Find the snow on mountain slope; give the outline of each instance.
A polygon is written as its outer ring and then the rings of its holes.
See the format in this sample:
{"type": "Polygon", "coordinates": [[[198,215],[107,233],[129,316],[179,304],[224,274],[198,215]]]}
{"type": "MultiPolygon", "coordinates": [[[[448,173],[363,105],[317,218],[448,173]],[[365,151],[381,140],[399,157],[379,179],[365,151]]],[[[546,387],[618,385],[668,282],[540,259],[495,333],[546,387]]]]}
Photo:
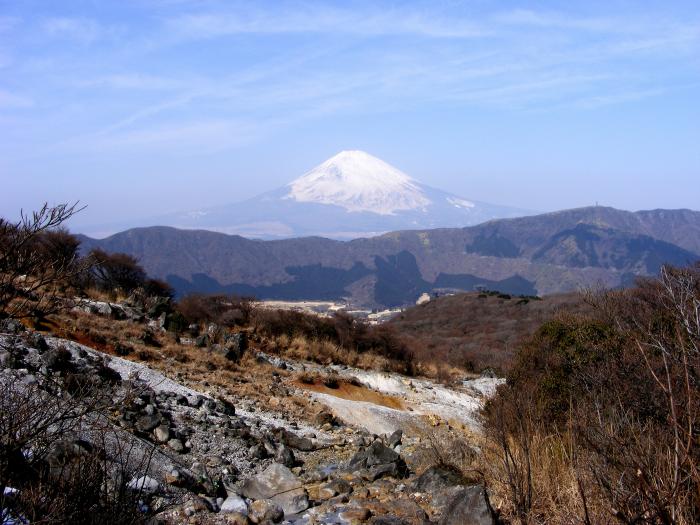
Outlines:
{"type": "MultiPolygon", "coordinates": [[[[94,236],[96,231],[112,233],[138,226],[162,225],[188,229],[204,229],[254,238],[269,239],[308,236],[320,236],[338,239],[348,239],[378,235],[390,231],[472,226],[489,220],[532,215],[532,211],[474,201],[424,185],[391,165],[367,153],[360,151],[343,151],[283,187],[262,194],[247,200],[213,208],[197,208],[195,203],[189,212],[173,214],[135,222],[121,224],[83,232],[94,236]]],[[[236,191],[232,188],[219,188],[218,191],[236,191]]]]}
{"type": "Polygon", "coordinates": [[[290,192],[285,198],[301,202],[309,202],[339,206],[351,212],[369,212],[381,215],[393,215],[396,211],[423,209],[431,203],[416,182],[399,170],[379,159],[362,151],[342,151],[289,184],[290,192]]]}

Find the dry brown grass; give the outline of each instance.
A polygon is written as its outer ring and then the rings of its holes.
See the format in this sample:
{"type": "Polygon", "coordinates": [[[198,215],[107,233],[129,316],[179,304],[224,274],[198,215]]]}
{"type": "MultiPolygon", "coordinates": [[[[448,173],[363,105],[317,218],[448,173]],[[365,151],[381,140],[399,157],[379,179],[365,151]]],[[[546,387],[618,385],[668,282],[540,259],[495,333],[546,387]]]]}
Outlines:
{"type": "Polygon", "coordinates": [[[507,437],[511,466],[504,464],[503,449],[488,440],[480,439],[481,454],[478,461],[478,468],[483,474],[488,483],[491,504],[506,522],[526,524],[605,524],[618,523],[611,508],[605,505],[600,495],[593,492],[594,482],[589,471],[577,462],[571,435],[556,435],[544,433],[536,433],[530,436],[527,451],[512,437],[507,437]],[[518,475],[530,475],[530,485],[528,489],[529,509],[526,514],[515,504],[514,485],[518,481],[513,478],[518,475]],[[529,466],[529,473],[522,471],[514,474],[512,465],[529,466]]]}
{"type": "Polygon", "coordinates": [[[330,341],[312,339],[299,335],[292,337],[285,334],[279,336],[265,339],[263,345],[264,350],[293,360],[313,362],[324,365],[339,364],[364,369],[401,372],[405,370],[406,364],[370,352],[362,353],[349,349],[344,348],[330,341]]]}
{"type": "Polygon", "coordinates": [[[124,302],[128,297],[129,295],[118,289],[110,290],[105,290],[93,287],[90,287],[83,290],[84,295],[92,300],[113,303],[117,303],[124,302]]]}

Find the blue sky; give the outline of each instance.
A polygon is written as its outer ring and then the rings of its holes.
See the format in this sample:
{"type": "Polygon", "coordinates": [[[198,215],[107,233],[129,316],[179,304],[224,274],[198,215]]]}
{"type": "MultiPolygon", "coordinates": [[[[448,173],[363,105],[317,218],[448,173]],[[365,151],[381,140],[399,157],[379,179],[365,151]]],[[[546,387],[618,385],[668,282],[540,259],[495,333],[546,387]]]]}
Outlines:
{"type": "Polygon", "coordinates": [[[546,211],[599,203],[629,209],[700,207],[700,3],[692,1],[572,1],[284,2],[222,2],[202,0],[0,1],[0,215],[15,216],[20,208],[32,209],[43,201],[58,202],[78,199],[89,206],[77,223],[99,223],[234,202],[283,185],[342,149],[364,149],[425,183],[473,199],[546,211]]]}

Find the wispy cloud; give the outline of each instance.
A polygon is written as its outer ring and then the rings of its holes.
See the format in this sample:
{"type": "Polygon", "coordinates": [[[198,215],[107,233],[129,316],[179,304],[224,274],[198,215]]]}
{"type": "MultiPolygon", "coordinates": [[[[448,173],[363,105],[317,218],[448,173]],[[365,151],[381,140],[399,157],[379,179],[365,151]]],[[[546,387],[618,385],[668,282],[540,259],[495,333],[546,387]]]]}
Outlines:
{"type": "Polygon", "coordinates": [[[173,156],[207,155],[238,148],[260,139],[266,131],[264,123],[242,120],[202,119],[190,121],[156,125],[130,130],[115,130],[109,133],[97,135],[90,134],[72,137],[52,146],[49,151],[98,154],[106,154],[129,151],[134,153],[167,154],[173,156]]]}
{"type": "Polygon", "coordinates": [[[611,32],[618,33],[628,31],[629,24],[620,24],[618,20],[608,17],[588,17],[565,15],[561,13],[520,9],[515,9],[510,11],[501,12],[493,16],[494,21],[508,26],[546,28],[581,30],[591,32],[611,32]]]}
{"type": "Polygon", "coordinates": [[[257,9],[253,8],[183,15],[171,18],[167,22],[167,27],[187,37],[196,38],[211,38],[229,35],[252,33],[263,34],[307,33],[322,33],[340,35],[375,36],[400,35],[415,35],[436,38],[472,38],[489,36],[488,30],[466,19],[456,20],[445,17],[436,16],[430,11],[421,11],[401,9],[367,9],[341,8],[307,5],[301,4],[292,8],[286,7],[270,10],[257,9]]]}
{"type": "Polygon", "coordinates": [[[19,25],[21,21],[19,17],[7,16],[0,16],[0,34],[7,32],[13,29],[19,25]]]}
{"type": "MultiPolygon", "coordinates": [[[[166,144],[185,149],[189,139],[197,150],[206,136],[218,144],[239,144],[238,130],[250,128],[246,141],[303,120],[355,114],[398,112],[421,106],[529,111],[542,109],[589,111],[605,106],[639,100],[672,91],[695,74],[684,62],[700,44],[698,20],[610,14],[591,16],[568,11],[524,9],[476,11],[431,3],[388,8],[377,3],[332,4],[275,2],[274,6],[249,2],[229,3],[167,0],[158,4],[158,15],[143,17],[143,24],[130,27],[128,35],[113,48],[79,54],[80,61],[52,62],[50,49],[25,61],[24,70],[33,61],[44,65],[41,74],[72,96],[79,115],[92,115],[75,137],[91,137],[96,145],[125,148],[142,144],[166,144]],[[231,140],[215,140],[216,134],[231,140]]],[[[51,37],[90,45],[110,33],[110,21],[88,16],[44,18],[41,27],[51,37]]],[[[21,103],[7,95],[6,105],[21,103]]]]}
{"type": "Polygon", "coordinates": [[[82,43],[90,43],[96,40],[101,36],[103,29],[96,20],[88,18],[56,17],[44,20],[42,26],[48,37],[64,39],[75,41],[82,43]]]}
{"type": "Polygon", "coordinates": [[[34,106],[34,101],[29,97],[12,93],[4,90],[0,89],[0,109],[14,109],[29,108],[34,106]]]}
{"type": "Polygon", "coordinates": [[[110,89],[125,90],[153,90],[157,91],[170,90],[183,87],[183,82],[170,77],[166,77],[140,73],[116,73],[88,79],[76,79],[75,85],[82,88],[86,88],[105,87],[110,89]]]}
{"type": "Polygon", "coordinates": [[[609,93],[605,95],[596,95],[574,101],[572,105],[585,109],[595,109],[603,107],[627,102],[636,101],[658,96],[664,94],[666,90],[659,88],[643,90],[617,93],[609,93]]]}

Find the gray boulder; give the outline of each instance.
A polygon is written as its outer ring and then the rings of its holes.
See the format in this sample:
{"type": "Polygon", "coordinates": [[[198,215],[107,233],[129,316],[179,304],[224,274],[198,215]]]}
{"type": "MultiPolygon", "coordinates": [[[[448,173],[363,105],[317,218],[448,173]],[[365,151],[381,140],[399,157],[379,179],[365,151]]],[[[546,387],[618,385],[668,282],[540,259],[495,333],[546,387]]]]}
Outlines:
{"type": "Polygon", "coordinates": [[[181,440],[176,438],[172,438],[167,441],[167,444],[170,449],[178,453],[182,453],[185,451],[185,447],[181,440]]]}
{"type": "Polygon", "coordinates": [[[465,481],[459,474],[452,470],[437,466],[431,466],[415,479],[411,485],[412,491],[431,495],[433,506],[443,514],[445,509],[455,497],[459,493],[464,489],[465,481]]]}
{"type": "Polygon", "coordinates": [[[165,316],[170,310],[171,306],[171,302],[170,298],[166,297],[158,297],[153,303],[149,309],[147,313],[150,318],[162,318],[163,322],[161,326],[164,326],[165,320],[165,316]]]}
{"type": "Polygon", "coordinates": [[[83,299],[76,306],[76,308],[85,312],[88,313],[110,317],[116,315],[111,305],[107,302],[87,300],[83,299]]]}
{"type": "Polygon", "coordinates": [[[282,444],[294,449],[306,452],[314,451],[318,448],[317,444],[309,438],[300,436],[283,428],[280,428],[275,431],[276,436],[282,444]]]}
{"type": "Polygon", "coordinates": [[[347,466],[347,470],[353,472],[359,472],[362,477],[368,480],[375,480],[387,476],[398,478],[405,478],[408,474],[408,469],[405,463],[398,453],[386,446],[380,440],[376,440],[367,447],[359,451],[352,457],[347,466]]]}
{"type": "Polygon", "coordinates": [[[275,456],[275,461],[289,468],[294,467],[296,463],[296,459],[292,450],[282,444],[278,449],[275,456]]]}
{"type": "Polygon", "coordinates": [[[119,317],[125,319],[136,322],[142,322],[145,318],[145,314],[141,309],[125,305],[113,305],[113,309],[120,311],[119,317]]]}
{"type": "Polygon", "coordinates": [[[167,425],[160,425],[154,429],[153,433],[156,440],[161,443],[167,443],[171,438],[170,431],[167,425]]]}
{"type": "Polygon", "coordinates": [[[377,439],[368,447],[357,452],[350,461],[349,466],[352,467],[369,467],[377,465],[392,463],[400,460],[400,455],[393,450],[387,447],[377,439]]]}
{"type": "Polygon", "coordinates": [[[284,465],[278,463],[274,463],[261,473],[245,481],[241,489],[241,495],[254,500],[268,500],[280,506],[286,516],[297,514],[309,508],[308,498],[300,480],[284,465]]]}
{"type": "Polygon", "coordinates": [[[24,331],[25,329],[24,325],[18,321],[13,319],[0,319],[0,333],[4,333],[17,334],[24,331]]]}
{"type": "Polygon", "coordinates": [[[220,352],[228,359],[234,361],[238,361],[242,357],[246,350],[248,345],[247,334],[244,332],[239,332],[234,334],[226,334],[224,337],[224,345],[220,352]]]}
{"type": "Polygon", "coordinates": [[[387,441],[387,445],[392,449],[401,444],[403,435],[403,431],[400,429],[398,429],[388,437],[387,441]]]}
{"type": "Polygon", "coordinates": [[[158,413],[144,415],[138,418],[135,425],[137,430],[144,433],[150,432],[160,425],[162,420],[161,415],[158,413]]]}
{"type": "Polygon", "coordinates": [[[496,521],[490,507],[484,487],[480,485],[474,485],[460,490],[451,500],[447,505],[444,511],[442,520],[438,523],[441,525],[496,525],[496,521]]]}
{"type": "Polygon", "coordinates": [[[277,504],[270,500],[257,500],[251,504],[249,517],[252,522],[256,524],[261,524],[277,523],[281,522],[285,515],[284,510],[277,504]]]}

